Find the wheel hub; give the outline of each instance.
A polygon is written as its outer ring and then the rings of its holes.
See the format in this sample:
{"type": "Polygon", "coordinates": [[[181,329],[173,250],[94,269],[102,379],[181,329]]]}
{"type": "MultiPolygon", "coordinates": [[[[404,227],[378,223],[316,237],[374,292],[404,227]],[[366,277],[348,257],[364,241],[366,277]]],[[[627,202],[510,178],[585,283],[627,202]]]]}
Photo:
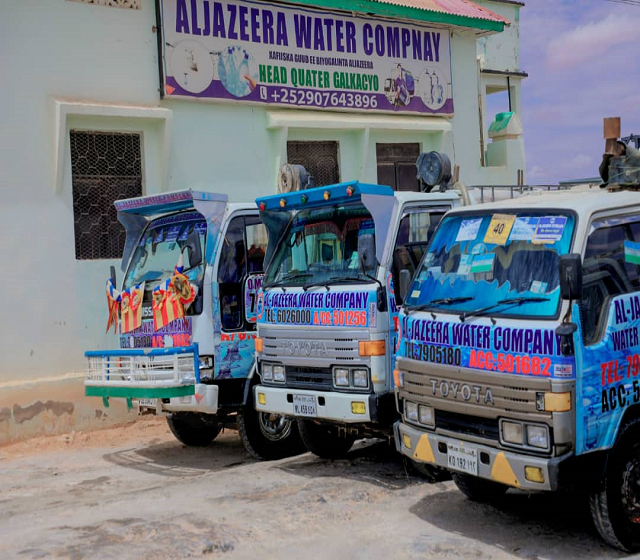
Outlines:
{"type": "Polygon", "coordinates": [[[622,488],[622,499],[624,511],[628,521],[635,524],[640,524],[640,462],[636,459],[632,459],[627,464],[623,473],[622,488]]]}
{"type": "Polygon", "coordinates": [[[278,441],[287,438],[291,431],[292,421],[286,417],[270,413],[260,412],[258,415],[259,424],[261,431],[266,438],[272,441],[278,441]]]}

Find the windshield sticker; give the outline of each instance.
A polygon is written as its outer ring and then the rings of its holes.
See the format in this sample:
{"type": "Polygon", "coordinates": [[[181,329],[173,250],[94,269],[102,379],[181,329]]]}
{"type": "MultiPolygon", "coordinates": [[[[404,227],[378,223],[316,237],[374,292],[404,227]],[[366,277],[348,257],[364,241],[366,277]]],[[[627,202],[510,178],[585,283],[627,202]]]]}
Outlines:
{"type": "Polygon", "coordinates": [[[165,241],[166,242],[170,243],[175,242],[178,238],[181,228],[181,226],[177,225],[179,226],[173,226],[169,228],[165,241]]]}
{"type": "Polygon", "coordinates": [[[625,261],[631,264],[640,265],[640,243],[633,242],[625,239],[624,244],[624,253],[625,261]]]}
{"type": "Polygon", "coordinates": [[[456,274],[461,275],[468,275],[471,270],[471,266],[475,255],[469,254],[462,254],[461,257],[459,266],[456,274]]]}
{"type": "Polygon", "coordinates": [[[245,281],[244,294],[245,292],[245,318],[248,323],[256,323],[257,319],[257,307],[258,293],[262,286],[264,278],[264,274],[249,275],[245,281]]]}
{"type": "Polygon", "coordinates": [[[533,239],[533,243],[544,244],[551,244],[559,241],[562,237],[567,220],[567,216],[548,216],[546,217],[540,217],[536,231],[533,239]]]}
{"type": "Polygon", "coordinates": [[[368,220],[363,220],[360,224],[358,233],[358,237],[362,235],[369,234],[375,234],[375,228],[374,221],[370,219],[366,219],[368,220]]]}
{"type": "Polygon", "coordinates": [[[207,227],[206,222],[199,222],[194,225],[194,229],[201,235],[205,235],[207,230],[207,227]]]}
{"type": "Polygon", "coordinates": [[[428,253],[425,259],[425,267],[429,268],[428,267],[434,262],[435,258],[435,254],[433,253],[428,253]]]}
{"type": "Polygon", "coordinates": [[[511,232],[510,241],[516,241],[520,240],[525,241],[531,241],[535,234],[539,219],[538,217],[517,217],[511,232]]]}
{"type": "Polygon", "coordinates": [[[489,254],[475,255],[471,264],[471,273],[483,273],[492,272],[495,258],[495,253],[487,253],[489,254]]]}
{"type": "Polygon", "coordinates": [[[514,215],[498,214],[494,214],[488,227],[484,239],[484,244],[505,245],[515,221],[516,217],[514,215]]]}
{"type": "Polygon", "coordinates": [[[473,247],[471,251],[472,255],[477,255],[482,254],[487,252],[487,249],[485,244],[483,243],[479,243],[473,247]]]}
{"type": "Polygon", "coordinates": [[[458,233],[455,240],[457,242],[476,240],[483,218],[478,218],[476,219],[472,219],[462,220],[458,233]]]}
{"type": "MultiPolygon", "coordinates": [[[[120,336],[120,348],[165,348],[191,346],[192,342],[192,320],[190,316],[185,318],[176,320],[158,330],[155,330],[153,319],[144,319],[140,327],[130,332],[120,336]]],[[[142,311],[152,313],[152,307],[146,305],[142,311]]]]}
{"type": "Polygon", "coordinates": [[[530,291],[533,293],[539,294],[543,294],[547,292],[548,283],[540,281],[535,280],[531,282],[530,291]]]}
{"type": "Polygon", "coordinates": [[[191,230],[192,230],[191,226],[187,224],[184,228],[178,239],[178,240],[182,241],[186,241],[191,230]]]}

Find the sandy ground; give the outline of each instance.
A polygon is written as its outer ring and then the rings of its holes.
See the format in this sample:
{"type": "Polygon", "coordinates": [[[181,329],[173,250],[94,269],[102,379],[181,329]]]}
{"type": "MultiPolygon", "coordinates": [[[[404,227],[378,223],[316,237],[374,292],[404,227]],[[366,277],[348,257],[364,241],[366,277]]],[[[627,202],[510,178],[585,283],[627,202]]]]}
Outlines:
{"type": "Polygon", "coordinates": [[[408,472],[400,456],[383,444],[358,443],[347,460],[329,462],[308,454],[276,462],[257,463],[246,454],[235,431],[225,431],[208,448],[186,448],[174,439],[162,418],[145,417],[131,426],[89,433],[36,439],[0,448],[0,558],[115,558],[157,559],[193,557],[255,559],[473,558],[576,559],[624,557],[599,541],[583,500],[565,496],[529,496],[511,491],[499,504],[489,506],[470,503],[449,483],[429,484],[408,472]]]}

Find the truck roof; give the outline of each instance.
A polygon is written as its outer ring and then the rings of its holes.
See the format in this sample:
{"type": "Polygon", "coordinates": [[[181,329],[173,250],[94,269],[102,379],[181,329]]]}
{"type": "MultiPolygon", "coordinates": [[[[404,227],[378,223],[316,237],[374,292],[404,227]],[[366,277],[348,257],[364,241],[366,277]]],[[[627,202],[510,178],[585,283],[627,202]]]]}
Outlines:
{"type": "Polygon", "coordinates": [[[517,198],[488,203],[472,207],[459,207],[450,212],[457,213],[476,209],[488,212],[495,210],[518,209],[528,210],[545,209],[571,210],[583,215],[590,215],[600,210],[613,209],[640,203],[640,192],[626,190],[615,192],[609,192],[598,187],[591,188],[579,188],[555,191],[537,191],[529,192],[517,198]]]}
{"type": "Polygon", "coordinates": [[[136,214],[146,216],[150,216],[158,214],[164,214],[194,207],[194,202],[202,201],[207,202],[215,202],[228,203],[228,195],[187,189],[185,190],[153,194],[141,197],[119,200],[115,201],[114,205],[117,212],[125,212],[131,214],[136,214]]]}
{"type": "Polygon", "coordinates": [[[341,183],[286,193],[266,196],[257,198],[255,203],[263,210],[280,210],[287,211],[293,208],[325,206],[329,204],[336,204],[359,199],[363,195],[378,195],[396,199],[402,203],[414,201],[445,201],[456,200],[460,197],[456,192],[450,191],[442,193],[421,193],[409,191],[394,192],[389,186],[363,183],[355,180],[341,183]]]}

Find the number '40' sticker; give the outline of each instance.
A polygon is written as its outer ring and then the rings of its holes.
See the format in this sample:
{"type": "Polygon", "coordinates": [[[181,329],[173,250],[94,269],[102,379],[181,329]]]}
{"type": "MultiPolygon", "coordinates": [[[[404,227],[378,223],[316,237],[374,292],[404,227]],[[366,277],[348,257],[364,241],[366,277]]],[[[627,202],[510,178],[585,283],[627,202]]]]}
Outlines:
{"type": "Polygon", "coordinates": [[[484,243],[486,244],[505,245],[515,221],[516,215],[494,214],[486,232],[484,243]]]}

